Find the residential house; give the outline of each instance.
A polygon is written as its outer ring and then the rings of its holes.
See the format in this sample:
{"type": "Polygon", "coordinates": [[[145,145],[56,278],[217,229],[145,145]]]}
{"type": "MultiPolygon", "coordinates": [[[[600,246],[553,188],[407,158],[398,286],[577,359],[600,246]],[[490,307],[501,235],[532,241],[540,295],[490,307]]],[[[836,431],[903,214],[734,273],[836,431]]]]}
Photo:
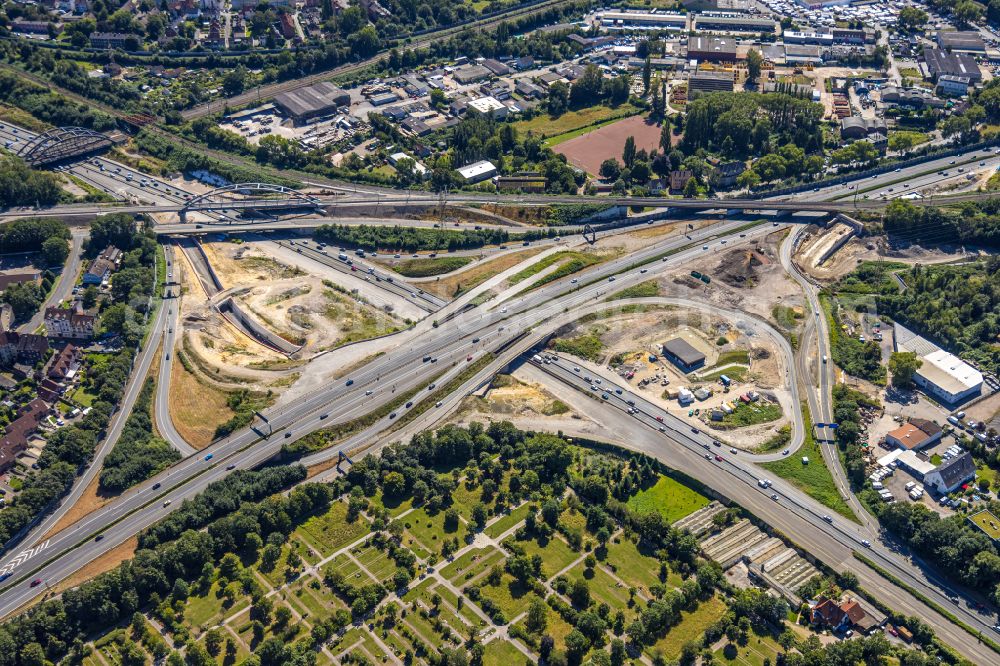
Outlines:
{"type": "Polygon", "coordinates": [[[48,340],[45,336],[32,334],[25,334],[14,331],[2,331],[0,335],[0,365],[11,367],[17,363],[28,365],[33,365],[43,358],[49,347],[48,340]]]}
{"type": "Polygon", "coordinates": [[[9,287],[13,285],[18,285],[26,283],[32,283],[39,284],[41,281],[41,273],[33,269],[21,270],[0,273],[0,292],[4,291],[9,287]]]}
{"type": "Polygon", "coordinates": [[[88,269],[83,275],[81,280],[83,284],[100,286],[106,284],[113,272],[117,270],[120,264],[122,253],[119,249],[113,246],[108,246],[99,256],[92,261],[88,269]]]}
{"type": "Polygon", "coordinates": [[[966,451],[957,456],[951,458],[926,474],[923,479],[925,488],[933,489],[939,494],[947,494],[954,491],[964,484],[974,479],[976,475],[976,466],[971,454],[966,451]]]}
{"type": "Polygon", "coordinates": [[[738,178],[746,169],[745,163],[741,161],[734,161],[721,164],[714,170],[713,177],[715,189],[727,189],[735,186],[738,178]]]}
{"type": "Polygon", "coordinates": [[[84,313],[78,301],[74,307],[61,308],[55,307],[46,308],[44,318],[45,327],[49,338],[66,339],[91,339],[95,333],[96,317],[84,313]]]}
{"type": "Polygon", "coordinates": [[[22,408],[17,418],[6,426],[3,436],[0,440],[0,473],[6,472],[13,467],[17,456],[27,448],[28,437],[36,431],[39,425],[49,412],[49,404],[40,398],[36,398],[22,408]]]}
{"type": "Polygon", "coordinates": [[[59,351],[54,354],[47,367],[46,372],[46,377],[56,382],[62,382],[74,379],[82,361],[82,353],[79,347],[70,343],[66,343],[59,351]]]}
{"type": "Polygon", "coordinates": [[[670,190],[676,192],[683,191],[688,182],[694,175],[692,171],[685,169],[672,171],[670,174],[670,190]]]}

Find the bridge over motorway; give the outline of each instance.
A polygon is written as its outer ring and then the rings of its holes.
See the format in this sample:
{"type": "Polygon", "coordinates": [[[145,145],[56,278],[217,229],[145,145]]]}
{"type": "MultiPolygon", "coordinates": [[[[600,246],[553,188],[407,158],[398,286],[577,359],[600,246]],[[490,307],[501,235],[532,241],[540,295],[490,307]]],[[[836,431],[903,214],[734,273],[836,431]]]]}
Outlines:
{"type": "MultiPolygon", "coordinates": [[[[274,212],[298,210],[364,210],[378,207],[409,208],[425,208],[441,205],[438,195],[424,193],[399,196],[378,194],[308,195],[299,191],[263,184],[250,184],[266,195],[240,198],[225,197],[218,191],[209,192],[182,203],[170,204],[91,203],[60,205],[42,209],[22,208],[0,212],[0,220],[27,217],[85,217],[117,212],[137,214],[176,213],[183,223],[191,212],[274,212]]],[[[505,203],[509,205],[538,206],[587,203],[626,206],[661,207],[692,211],[773,211],[839,213],[882,210],[893,200],[880,199],[856,200],[760,199],[737,198],[682,199],[663,197],[598,197],[555,195],[496,195],[468,193],[454,193],[448,196],[448,205],[492,204],[505,203]]],[[[993,193],[973,192],[966,194],[907,200],[918,206],[941,206],[996,197],[993,193]]],[[[264,229],[276,221],[266,217],[258,221],[242,220],[232,222],[239,225],[254,224],[264,229]]],[[[241,184],[222,188],[228,193],[235,192],[249,184],[241,184]]]]}

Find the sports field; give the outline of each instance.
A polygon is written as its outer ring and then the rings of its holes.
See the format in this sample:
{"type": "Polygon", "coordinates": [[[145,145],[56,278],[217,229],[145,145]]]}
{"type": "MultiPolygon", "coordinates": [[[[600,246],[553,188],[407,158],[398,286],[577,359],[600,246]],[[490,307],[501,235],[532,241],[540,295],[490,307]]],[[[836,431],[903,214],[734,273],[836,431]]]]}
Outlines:
{"type": "Polygon", "coordinates": [[[654,123],[650,123],[644,116],[634,116],[603,126],[561,143],[553,148],[555,152],[565,155],[569,162],[592,175],[598,174],[601,163],[605,160],[612,157],[622,161],[622,152],[628,136],[633,136],[637,150],[642,149],[649,151],[658,148],[661,128],[654,123]]]}

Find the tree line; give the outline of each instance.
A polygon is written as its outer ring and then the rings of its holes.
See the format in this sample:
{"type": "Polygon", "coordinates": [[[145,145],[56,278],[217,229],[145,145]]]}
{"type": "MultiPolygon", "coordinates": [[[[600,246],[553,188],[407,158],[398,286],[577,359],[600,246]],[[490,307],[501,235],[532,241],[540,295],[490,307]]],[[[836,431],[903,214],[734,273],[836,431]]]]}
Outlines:
{"type": "MultiPolygon", "coordinates": [[[[330,487],[319,484],[307,484],[296,487],[286,496],[274,493],[304,478],[305,470],[300,467],[279,467],[254,472],[244,471],[235,473],[224,482],[210,485],[193,503],[200,508],[209,502],[217,507],[215,512],[198,513],[187,504],[167,519],[176,522],[178,514],[195,527],[185,528],[167,542],[153,541],[148,532],[134,557],[114,569],[6,621],[0,629],[0,665],[41,664],[46,660],[57,661],[68,654],[75,660],[82,658],[83,642],[92,633],[105,631],[116,624],[130,619],[140,609],[150,609],[172,629],[177,628],[172,602],[186,600],[192,586],[207,570],[214,574],[216,561],[233,568],[232,560],[224,557],[227,553],[243,554],[253,560],[264,545],[262,534],[284,543],[292,529],[310,515],[326,510],[333,496],[330,487]],[[214,519],[203,520],[214,513],[214,519]]],[[[295,660],[283,663],[313,663],[295,660]]],[[[258,587],[257,600],[264,598],[258,587]]]]}
{"type": "Polygon", "coordinates": [[[156,474],[181,458],[180,453],[172,446],[161,438],[154,436],[152,421],[152,407],[155,384],[153,379],[149,378],[142,389],[115,445],[104,461],[98,482],[103,491],[120,492],[156,474]]]}

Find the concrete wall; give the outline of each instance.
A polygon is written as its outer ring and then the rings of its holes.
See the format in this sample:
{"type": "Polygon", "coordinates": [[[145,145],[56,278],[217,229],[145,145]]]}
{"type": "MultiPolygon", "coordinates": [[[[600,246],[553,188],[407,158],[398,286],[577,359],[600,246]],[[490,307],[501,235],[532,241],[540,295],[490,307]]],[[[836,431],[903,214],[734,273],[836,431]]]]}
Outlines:
{"type": "Polygon", "coordinates": [[[290,356],[300,351],[302,347],[289,342],[264,326],[245,310],[232,297],[228,297],[219,304],[218,309],[223,315],[230,314],[236,325],[263,344],[280,352],[290,356]]]}

